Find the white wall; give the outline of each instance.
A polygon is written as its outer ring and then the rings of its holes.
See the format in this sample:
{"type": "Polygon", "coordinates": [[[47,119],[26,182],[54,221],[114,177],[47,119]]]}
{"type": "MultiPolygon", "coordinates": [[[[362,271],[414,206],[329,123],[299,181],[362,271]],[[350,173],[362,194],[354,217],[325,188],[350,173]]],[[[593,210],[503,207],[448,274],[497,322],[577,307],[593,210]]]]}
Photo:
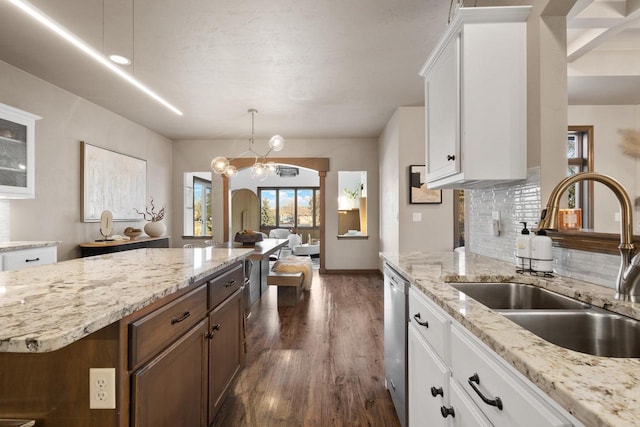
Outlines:
{"type": "MultiPolygon", "coordinates": [[[[618,131],[622,129],[633,129],[638,130],[640,126],[640,106],[626,105],[609,105],[595,106],[582,105],[568,107],[569,125],[594,125],[594,171],[613,177],[620,182],[628,192],[633,202],[636,197],[640,196],[640,160],[624,154],[620,147],[622,139],[618,131]]],[[[619,211],[617,198],[609,189],[597,182],[594,186],[594,230],[598,232],[613,233],[620,233],[620,223],[615,220],[614,215],[619,211]]],[[[637,210],[634,219],[634,234],[640,234],[640,217],[637,210]]]]}
{"type": "MultiPolygon", "coordinates": [[[[88,143],[147,160],[147,197],[153,196],[157,206],[167,205],[166,217],[169,235],[171,230],[172,211],[170,185],[172,162],[171,141],[139,125],[7,64],[0,61],[0,102],[38,115],[43,118],[36,122],[35,145],[36,161],[35,182],[35,199],[10,201],[10,240],[62,240],[62,244],[58,249],[58,259],[63,260],[78,257],[80,253],[78,244],[100,238],[98,223],[82,223],[80,207],[81,180],[80,171],[80,140],[88,143]]],[[[116,222],[113,232],[121,234],[126,226],[143,226],[142,222],[116,222]]]]}
{"type": "MultiPolygon", "coordinates": [[[[289,138],[285,135],[286,141],[284,150],[278,153],[278,157],[325,157],[330,159],[330,169],[326,177],[325,254],[325,265],[328,270],[357,269],[369,270],[378,268],[379,239],[376,233],[363,240],[338,240],[338,170],[367,171],[369,191],[369,200],[368,225],[371,230],[378,230],[379,224],[378,211],[379,195],[378,148],[375,139],[337,139],[333,140],[319,139],[298,140],[289,138]]],[[[173,145],[173,189],[174,211],[181,211],[183,172],[209,169],[211,159],[219,154],[231,157],[245,150],[246,139],[235,140],[203,140],[175,141],[173,145]]],[[[212,190],[214,235],[222,235],[223,214],[222,209],[222,179],[214,173],[212,190]]],[[[174,227],[182,225],[182,218],[173,218],[174,227]]],[[[259,138],[256,144],[260,145],[262,141],[259,138]]]]}
{"type": "Polygon", "coordinates": [[[443,190],[443,204],[409,204],[409,165],[425,165],[425,116],[424,107],[399,107],[387,124],[379,139],[381,182],[382,180],[381,211],[381,251],[398,252],[452,250],[453,246],[453,190],[443,190]],[[422,215],[422,221],[413,221],[413,213],[422,215]]]}

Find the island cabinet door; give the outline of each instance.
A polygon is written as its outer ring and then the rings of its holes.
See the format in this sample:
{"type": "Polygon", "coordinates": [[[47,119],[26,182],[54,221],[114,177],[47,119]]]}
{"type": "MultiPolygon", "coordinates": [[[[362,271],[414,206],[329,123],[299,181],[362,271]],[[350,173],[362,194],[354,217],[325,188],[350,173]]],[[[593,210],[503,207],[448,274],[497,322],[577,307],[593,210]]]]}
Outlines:
{"type": "Polygon", "coordinates": [[[241,367],[244,358],[243,343],[243,311],[242,289],[235,293],[211,312],[209,316],[209,331],[208,335],[209,345],[209,424],[211,424],[241,367]]]}
{"type": "Polygon", "coordinates": [[[132,426],[141,427],[206,426],[206,376],[207,350],[206,343],[207,323],[205,318],[170,347],[132,374],[132,426]]]}

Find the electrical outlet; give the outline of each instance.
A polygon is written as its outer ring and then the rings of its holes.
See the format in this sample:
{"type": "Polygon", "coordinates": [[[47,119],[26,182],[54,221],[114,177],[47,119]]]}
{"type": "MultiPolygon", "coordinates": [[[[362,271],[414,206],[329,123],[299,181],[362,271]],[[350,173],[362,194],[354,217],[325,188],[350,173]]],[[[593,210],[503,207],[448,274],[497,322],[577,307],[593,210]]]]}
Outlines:
{"type": "Polygon", "coordinates": [[[116,409],[115,368],[91,368],[89,373],[90,387],[90,396],[89,405],[90,409],[116,409]]]}

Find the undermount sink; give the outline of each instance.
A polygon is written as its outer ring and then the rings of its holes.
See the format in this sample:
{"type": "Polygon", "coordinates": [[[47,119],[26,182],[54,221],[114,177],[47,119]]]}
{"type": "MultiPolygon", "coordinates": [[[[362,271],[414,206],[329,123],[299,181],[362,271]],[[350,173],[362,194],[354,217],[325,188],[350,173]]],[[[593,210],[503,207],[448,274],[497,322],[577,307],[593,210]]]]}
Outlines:
{"type": "Polygon", "coordinates": [[[640,321],[600,309],[593,308],[588,310],[575,311],[569,310],[505,311],[500,313],[507,318],[543,339],[556,345],[576,351],[598,356],[622,358],[635,358],[640,357],[640,321]]]}
{"type": "Polygon", "coordinates": [[[497,311],[508,319],[550,343],[572,350],[597,356],[621,358],[640,358],[640,321],[602,309],[590,305],[536,286],[517,283],[449,283],[455,289],[482,304],[497,311]]]}
{"type": "Polygon", "coordinates": [[[511,309],[585,309],[591,307],[590,305],[550,291],[536,286],[518,283],[450,283],[451,286],[482,304],[492,309],[498,310],[511,309]]]}

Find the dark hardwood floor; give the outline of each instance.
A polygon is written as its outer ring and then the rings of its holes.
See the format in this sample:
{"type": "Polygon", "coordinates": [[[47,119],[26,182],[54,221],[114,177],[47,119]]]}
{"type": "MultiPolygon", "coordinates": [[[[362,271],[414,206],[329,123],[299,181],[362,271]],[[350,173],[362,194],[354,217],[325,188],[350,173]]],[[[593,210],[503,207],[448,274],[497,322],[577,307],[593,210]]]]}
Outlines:
{"type": "Polygon", "coordinates": [[[383,337],[383,282],[380,276],[368,274],[346,275],[342,274],[320,275],[315,270],[312,288],[295,307],[277,308],[276,287],[271,287],[253,307],[248,326],[247,353],[246,364],[235,385],[214,421],[215,426],[400,426],[390,396],[384,386],[383,337]]]}

